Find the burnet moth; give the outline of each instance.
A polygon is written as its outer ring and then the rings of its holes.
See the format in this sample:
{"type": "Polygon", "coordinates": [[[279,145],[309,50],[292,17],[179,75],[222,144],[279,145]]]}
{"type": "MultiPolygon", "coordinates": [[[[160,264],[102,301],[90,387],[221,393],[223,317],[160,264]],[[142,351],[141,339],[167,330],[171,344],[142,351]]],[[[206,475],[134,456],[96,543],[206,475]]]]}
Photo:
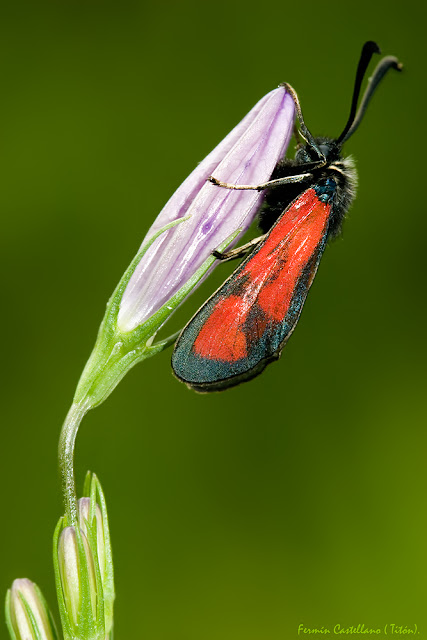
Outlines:
{"type": "Polygon", "coordinates": [[[354,198],[357,176],[352,158],[341,156],[342,146],[358,128],[375,89],[390,68],[400,70],[402,66],[395,57],[384,57],[374,71],[358,107],[361,84],[372,56],[380,51],[376,42],[367,42],[363,47],[357,70],[349,118],[339,138],[313,137],[305,125],[297,95],[290,85],[284,84],[294,100],[299,127],[298,135],[306,142],[298,146],[294,160],[284,159],[278,163],[269,182],[259,185],[232,185],[210,178],[219,188],[266,190],[266,197],[260,213],[259,225],[264,235],[239,248],[223,254],[213,252],[218,259],[227,260],[250,253],[234,272],[198,311],[185,327],[177,340],[172,357],[172,367],[176,376],[196,391],[206,392],[224,389],[255,377],[271,362],[279,358],[283,348],[295,328],[327,242],[340,232],[344,217],[354,198]]]}

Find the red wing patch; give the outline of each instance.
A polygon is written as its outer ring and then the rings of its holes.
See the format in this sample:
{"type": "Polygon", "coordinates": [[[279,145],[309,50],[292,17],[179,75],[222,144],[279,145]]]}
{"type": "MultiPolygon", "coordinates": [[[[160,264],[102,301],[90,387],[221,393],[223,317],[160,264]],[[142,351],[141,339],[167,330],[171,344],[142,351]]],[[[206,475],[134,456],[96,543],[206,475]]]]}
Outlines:
{"type": "Polygon", "coordinates": [[[330,205],[321,202],[313,189],[309,189],[294,203],[273,228],[265,241],[250,257],[246,264],[233,275],[232,285],[228,287],[227,296],[219,299],[212,312],[203,325],[194,343],[193,351],[203,358],[236,361],[248,355],[248,337],[252,342],[256,337],[261,338],[267,327],[272,321],[279,323],[283,320],[289,308],[299,277],[315,251],[322,237],[328,220],[330,205]],[[254,326],[248,328],[246,322],[255,302],[263,313],[255,315],[254,326]]]}
{"type": "Polygon", "coordinates": [[[175,374],[190,386],[198,390],[207,391],[223,388],[257,375],[268,362],[279,357],[280,351],[296,325],[326,243],[331,204],[320,199],[314,188],[309,188],[298,197],[281,216],[267,236],[208,301],[200,309],[184,329],[177,341],[172,358],[172,364],[175,374]]]}

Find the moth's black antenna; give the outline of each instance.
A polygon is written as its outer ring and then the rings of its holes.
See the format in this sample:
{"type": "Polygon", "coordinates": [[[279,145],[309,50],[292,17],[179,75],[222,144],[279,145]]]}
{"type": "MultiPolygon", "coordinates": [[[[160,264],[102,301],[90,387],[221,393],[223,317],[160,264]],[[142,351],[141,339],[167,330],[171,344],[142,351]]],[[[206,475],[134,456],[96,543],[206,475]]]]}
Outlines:
{"type": "Polygon", "coordinates": [[[361,85],[368,66],[374,53],[380,53],[380,49],[377,43],[373,41],[367,41],[363,46],[357,69],[349,118],[342,133],[336,141],[339,146],[341,146],[346,136],[352,125],[356,115],[357,105],[360,93],[361,85]]]}
{"type": "Polygon", "coordinates": [[[300,127],[299,132],[300,136],[308,143],[317,154],[320,160],[324,163],[326,162],[325,158],[323,154],[318,147],[313,136],[310,132],[305,124],[303,117],[301,108],[298,97],[295,91],[292,86],[285,82],[280,85],[284,87],[292,97],[295,107],[296,112],[300,127]]]}
{"type": "Polygon", "coordinates": [[[389,69],[393,68],[399,71],[402,71],[403,66],[395,56],[387,56],[381,60],[375,69],[372,76],[369,80],[368,85],[363,96],[361,103],[352,123],[350,123],[350,127],[345,129],[343,133],[337,141],[340,146],[354,133],[360,124],[369,103],[378,85],[389,69]]]}

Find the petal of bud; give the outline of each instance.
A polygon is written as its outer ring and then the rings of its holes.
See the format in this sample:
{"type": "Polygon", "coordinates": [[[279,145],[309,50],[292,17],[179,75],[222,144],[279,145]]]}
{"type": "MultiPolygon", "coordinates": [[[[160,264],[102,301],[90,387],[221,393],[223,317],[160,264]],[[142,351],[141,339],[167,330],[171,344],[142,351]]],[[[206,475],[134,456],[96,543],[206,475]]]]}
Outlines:
{"type": "Polygon", "coordinates": [[[121,300],[117,321],[118,329],[125,334],[143,323],[175,294],[190,278],[218,246],[239,227],[244,233],[250,225],[264,196],[256,191],[232,191],[210,184],[207,180],[211,174],[219,180],[236,184],[259,184],[268,180],[279,159],[283,157],[291,137],[294,118],[294,102],[283,86],[279,87],[262,98],[235,129],[203,160],[172,196],[148,232],[143,245],[165,225],[184,216],[191,216],[189,220],[170,229],[158,237],[145,253],[129,281],[121,300]]]}
{"type": "Polygon", "coordinates": [[[8,592],[6,600],[6,618],[11,637],[17,640],[55,640],[57,635],[53,619],[48,609],[47,604],[40,590],[35,583],[25,578],[23,579],[17,579],[13,582],[12,587],[8,592]]]}

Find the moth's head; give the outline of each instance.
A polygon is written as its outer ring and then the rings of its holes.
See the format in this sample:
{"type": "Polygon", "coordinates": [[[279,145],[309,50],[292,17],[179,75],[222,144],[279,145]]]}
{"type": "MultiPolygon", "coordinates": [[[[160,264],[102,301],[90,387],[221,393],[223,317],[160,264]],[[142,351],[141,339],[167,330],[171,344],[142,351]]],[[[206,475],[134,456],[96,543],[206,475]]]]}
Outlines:
{"type": "MultiPolygon", "coordinates": [[[[317,147],[328,164],[335,161],[339,160],[341,156],[341,148],[334,139],[323,137],[316,137],[314,140],[317,147]]],[[[312,144],[305,144],[298,149],[296,153],[295,158],[298,164],[303,164],[315,162],[318,162],[319,158],[318,154],[314,149],[312,144]]]]}

